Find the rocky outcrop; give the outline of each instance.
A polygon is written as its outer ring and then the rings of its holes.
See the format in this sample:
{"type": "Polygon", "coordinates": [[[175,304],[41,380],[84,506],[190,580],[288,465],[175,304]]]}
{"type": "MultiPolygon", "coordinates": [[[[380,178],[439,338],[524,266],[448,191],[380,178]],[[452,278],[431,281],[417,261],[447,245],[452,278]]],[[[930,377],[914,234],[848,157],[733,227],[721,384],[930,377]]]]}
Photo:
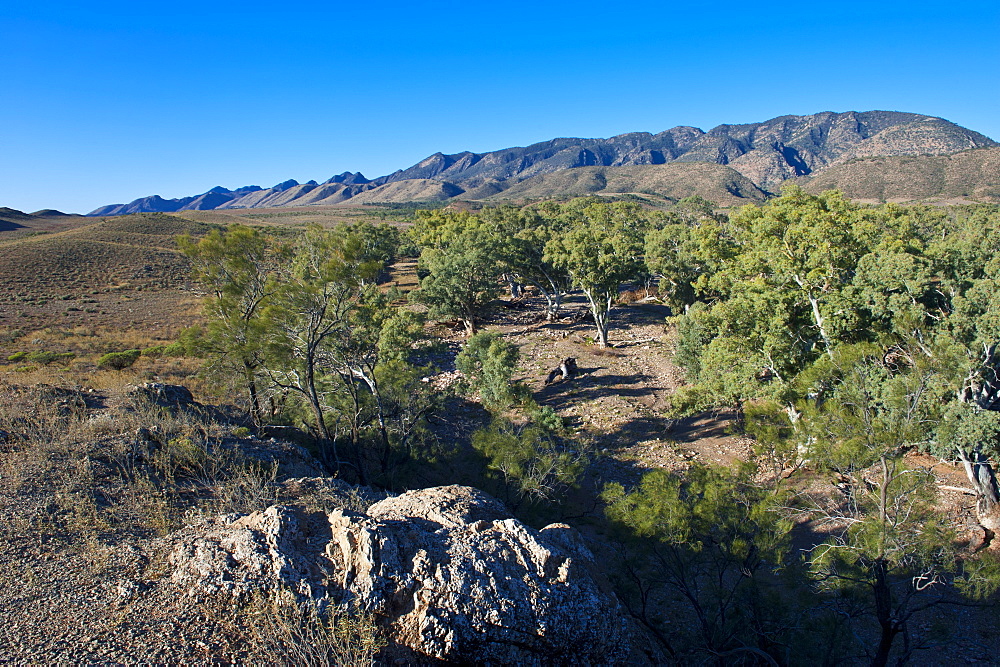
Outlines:
{"type": "Polygon", "coordinates": [[[328,514],[281,505],[253,515],[224,517],[178,538],[168,560],[173,567],[172,580],[192,595],[220,594],[240,596],[259,590],[289,589],[313,599],[348,602],[375,615],[396,642],[430,658],[484,664],[613,664],[627,659],[628,645],[626,626],[614,595],[600,585],[591,556],[576,530],[564,524],[554,524],[536,531],[509,517],[502,504],[474,488],[451,486],[413,491],[372,504],[364,514],[338,508],[328,514]]]}
{"type": "Polygon", "coordinates": [[[127,395],[143,399],[162,407],[176,407],[194,404],[194,398],[190,390],[180,385],[172,385],[154,382],[148,382],[139,385],[128,387],[126,391],[127,395]]]}

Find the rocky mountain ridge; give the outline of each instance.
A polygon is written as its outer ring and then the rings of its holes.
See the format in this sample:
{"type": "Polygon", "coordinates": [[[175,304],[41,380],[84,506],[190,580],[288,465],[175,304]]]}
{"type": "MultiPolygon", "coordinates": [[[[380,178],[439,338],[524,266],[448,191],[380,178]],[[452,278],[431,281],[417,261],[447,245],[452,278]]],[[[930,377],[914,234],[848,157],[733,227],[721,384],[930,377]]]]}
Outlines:
{"type": "Polygon", "coordinates": [[[634,132],[603,139],[559,138],[535,144],[482,153],[434,154],[408,168],[371,180],[359,173],[345,172],[320,183],[289,180],[267,189],[251,185],[233,191],[218,186],[201,195],[169,200],[154,195],[125,204],[104,206],[89,214],[99,216],[144,212],[322,205],[412,201],[456,198],[479,199],[493,196],[524,182],[561,171],[584,167],[629,167],[675,163],[711,163],[728,166],[762,191],[774,193],[786,179],[818,174],[828,168],[858,158],[909,155],[943,155],[971,149],[1000,146],[990,138],[937,117],[894,111],[826,112],[803,116],[781,116],[764,122],[718,126],[706,132],[691,126],[680,126],[658,133],[634,132]]]}

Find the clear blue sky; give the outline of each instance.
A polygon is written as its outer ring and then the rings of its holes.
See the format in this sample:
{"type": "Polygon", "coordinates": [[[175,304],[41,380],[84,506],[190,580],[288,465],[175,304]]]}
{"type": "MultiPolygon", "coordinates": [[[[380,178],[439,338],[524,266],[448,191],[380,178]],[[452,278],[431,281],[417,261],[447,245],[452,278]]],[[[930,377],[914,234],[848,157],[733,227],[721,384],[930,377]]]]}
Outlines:
{"type": "Polygon", "coordinates": [[[76,213],[157,193],[166,198],[199,194],[214,186],[271,185],[290,178],[321,181],[346,169],[374,177],[406,167],[435,152],[486,151],[564,136],[605,137],[625,132],[760,121],[779,115],[870,109],[902,110],[940,116],[1000,140],[1000,6],[996,2],[750,3],[535,1],[476,2],[408,1],[294,3],[226,2],[55,1],[6,3],[0,11],[0,205],[31,211],[49,207],[76,213]]]}

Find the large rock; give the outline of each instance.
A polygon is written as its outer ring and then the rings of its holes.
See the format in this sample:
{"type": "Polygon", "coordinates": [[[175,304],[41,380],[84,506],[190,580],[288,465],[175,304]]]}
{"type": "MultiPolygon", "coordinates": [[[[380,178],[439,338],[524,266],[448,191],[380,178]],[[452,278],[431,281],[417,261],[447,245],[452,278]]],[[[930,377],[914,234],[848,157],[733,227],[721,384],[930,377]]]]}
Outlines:
{"type": "Polygon", "coordinates": [[[338,509],[328,514],[307,512],[293,506],[272,507],[254,515],[221,517],[199,531],[192,531],[180,538],[168,560],[174,567],[173,580],[193,595],[223,593],[238,596],[257,590],[291,589],[310,598],[350,602],[378,617],[395,641],[429,657],[459,662],[535,664],[546,663],[611,664],[624,661],[628,654],[627,630],[615,596],[598,583],[592,558],[575,529],[556,523],[536,531],[511,518],[501,503],[472,487],[450,486],[414,491],[375,503],[364,514],[338,509]]]}

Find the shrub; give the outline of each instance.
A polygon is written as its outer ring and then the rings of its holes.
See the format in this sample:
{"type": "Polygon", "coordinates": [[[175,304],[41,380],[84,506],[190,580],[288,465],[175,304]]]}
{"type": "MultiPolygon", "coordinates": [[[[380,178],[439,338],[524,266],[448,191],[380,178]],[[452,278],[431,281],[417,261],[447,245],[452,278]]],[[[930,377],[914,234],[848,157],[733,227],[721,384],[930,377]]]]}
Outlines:
{"type": "Polygon", "coordinates": [[[472,446],[489,461],[488,468],[493,478],[499,482],[498,492],[515,512],[526,501],[552,503],[565,496],[566,491],[575,485],[589,463],[585,453],[569,447],[538,427],[518,428],[508,422],[496,421],[490,427],[478,430],[472,436],[472,446]]]}
{"type": "Polygon", "coordinates": [[[43,365],[47,365],[57,360],[68,360],[74,358],[75,354],[71,352],[63,353],[57,353],[43,350],[34,352],[27,355],[26,361],[43,365]]]}
{"type": "Polygon", "coordinates": [[[182,331],[178,340],[164,347],[161,353],[162,356],[170,357],[193,356],[195,357],[200,356],[203,345],[204,333],[201,328],[197,326],[193,326],[182,331]]]}
{"type": "Polygon", "coordinates": [[[101,368],[116,370],[123,370],[132,366],[139,357],[141,353],[139,349],[133,349],[120,352],[114,352],[103,355],[98,361],[98,366],[101,368]]]}
{"type": "Polygon", "coordinates": [[[562,417],[558,415],[552,407],[548,406],[542,406],[530,412],[530,416],[533,423],[546,431],[553,432],[561,432],[565,427],[565,423],[562,417]]]}
{"type": "Polygon", "coordinates": [[[157,358],[163,355],[168,346],[158,345],[143,349],[141,352],[141,356],[146,357],[157,358]]]}
{"type": "Polygon", "coordinates": [[[13,354],[7,357],[7,361],[14,362],[20,361],[25,358],[29,354],[25,351],[21,351],[13,354]]]}
{"type": "Polygon", "coordinates": [[[494,333],[480,333],[471,337],[465,347],[456,359],[456,365],[466,378],[473,391],[478,391],[484,405],[490,409],[504,409],[514,402],[517,394],[511,383],[511,377],[516,369],[519,353],[516,347],[500,338],[494,333]]]}

